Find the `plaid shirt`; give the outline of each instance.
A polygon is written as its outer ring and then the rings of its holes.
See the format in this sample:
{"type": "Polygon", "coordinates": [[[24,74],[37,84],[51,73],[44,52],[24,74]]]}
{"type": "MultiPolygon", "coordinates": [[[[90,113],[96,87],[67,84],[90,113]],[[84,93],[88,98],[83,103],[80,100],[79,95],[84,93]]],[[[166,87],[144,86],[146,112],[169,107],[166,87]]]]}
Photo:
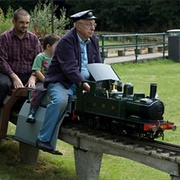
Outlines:
{"type": "Polygon", "coordinates": [[[2,72],[8,75],[12,74],[13,73],[17,74],[20,73],[24,74],[33,72],[32,71],[32,66],[34,59],[42,50],[40,42],[37,36],[30,32],[27,32],[23,38],[24,39],[19,39],[15,34],[13,29],[9,30],[7,30],[7,31],[0,35],[0,72],[2,72]]]}

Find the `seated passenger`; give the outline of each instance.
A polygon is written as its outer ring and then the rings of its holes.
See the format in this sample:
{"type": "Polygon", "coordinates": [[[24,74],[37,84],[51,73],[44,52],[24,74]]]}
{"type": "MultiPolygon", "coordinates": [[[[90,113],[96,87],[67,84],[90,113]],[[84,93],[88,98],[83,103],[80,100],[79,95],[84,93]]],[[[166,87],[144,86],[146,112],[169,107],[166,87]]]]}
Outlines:
{"type": "Polygon", "coordinates": [[[43,47],[44,51],[37,55],[34,61],[32,69],[35,73],[37,80],[37,82],[36,87],[32,93],[32,98],[30,104],[30,109],[27,120],[26,122],[30,123],[34,123],[35,121],[35,114],[42,100],[45,95],[47,90],[44,87],[44,79],[45,79],[44,75],[52,59],[52,55],[53,57],[55,47],[59,38],[58,36],[52,34],[48,34],[47,36],[46,34],[43,40],[43,47]]]}
{"type": "Polygon", "coordinates": [[[87,69],[86,65],[90,63],[102,63],[99,48],[98,38],[94,35],[94,31],[96,26],[95,20],[96,18],[93,14],[92,10],[88,10],[76,14],[71,16],[74,21],[74,27],[66,34],[65,34],[57,44],[53,58],[45,76],[45,86],[51,98],[51,100],[47,107],[44,121],[38,135],[36,145],[41,149],[49,152],[54,151],[50,142],[57,124],[63,122],[60,122],[62,116],[68,104],[68,97],[75,94],[76,87],[82,87],[86,92],[90,92],[90,87],[88,83],[84,83],[85,79],[89,79],[90,75],[87,69]]]}
{"type": "Polygon", "coordinates": [[[12,22],[13,22],[13,28],[4,32],[0,36],[0,90],[1,88],[0,95],[0,107],[2,107],[4,100],[13,87],[15,89],[23,87],[35,87],[35,76],[32,72],[32,65],[35,57],[42,51],[41,44],[37,36],[27,30],[30,22],[30,16],[28,12],[21,8],[15,11],[12,22]]]}

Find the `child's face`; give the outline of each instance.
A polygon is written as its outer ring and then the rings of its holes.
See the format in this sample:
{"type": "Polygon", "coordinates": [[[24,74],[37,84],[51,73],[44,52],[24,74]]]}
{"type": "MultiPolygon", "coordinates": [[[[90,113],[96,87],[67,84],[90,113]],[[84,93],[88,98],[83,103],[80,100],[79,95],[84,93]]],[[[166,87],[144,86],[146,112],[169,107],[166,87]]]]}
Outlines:
{"type": "Polygon", "coordinates": [[[51,56],[54,54],[55,47],[57,44],[57,42],[56,42],[51,46],[49,46],[49,52],[51,56]]]}

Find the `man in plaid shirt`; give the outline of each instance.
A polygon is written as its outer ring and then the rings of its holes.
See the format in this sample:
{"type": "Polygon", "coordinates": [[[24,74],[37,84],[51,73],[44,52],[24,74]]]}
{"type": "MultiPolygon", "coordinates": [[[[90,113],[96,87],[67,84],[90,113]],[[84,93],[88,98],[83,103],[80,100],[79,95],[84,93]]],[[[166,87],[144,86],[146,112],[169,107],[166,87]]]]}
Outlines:
{"type": "Polygon", "coordinates": [[[9,92],[12,88],[16,89],[22,87],[35,87],[35,76],[32,72],[32,66],[35,56],[41,52],[42,52],[41,44],[37,36],[27,30],[30,22],[30,15],[25,9],[20,8],[15,11],[12,22],[14,26],[11,30],[6,31],[0,35],[0,90],[1,88],[0,95],[0,106],[3,106],[3,102],[9,92]]]}

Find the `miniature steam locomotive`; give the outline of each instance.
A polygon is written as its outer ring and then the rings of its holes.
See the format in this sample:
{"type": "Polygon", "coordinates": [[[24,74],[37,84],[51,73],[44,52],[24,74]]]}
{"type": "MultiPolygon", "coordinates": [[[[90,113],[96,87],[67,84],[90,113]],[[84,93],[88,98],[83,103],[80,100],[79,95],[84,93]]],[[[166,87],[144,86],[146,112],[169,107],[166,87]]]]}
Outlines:
{"type": "Polygon", "coordinates": [[[93,128],[100,128],[110,132],[117,135],[124,134],[140,138],[147,138],[154,139],[159,137],[163,137],[163,131],[171,129],[175,131],[176,127],[173,123],[163,120],[164,108],[164,104],[160,100],[156,99],[157,84],[152,83],[150,86],[150,96],[146,97],[144,93],[133,93],[133,85],[130,83],[126,83],[122,92],[122,84],[120,80],[114,72],[109,65],[101,64],[89,64],[88,68],[95,81],[89,82],[91,89],[91,93],[85,93],[81,88],[77,92],[76,109],[76,113],[80,116],[80,120],[85,124],[93,128]]]}

